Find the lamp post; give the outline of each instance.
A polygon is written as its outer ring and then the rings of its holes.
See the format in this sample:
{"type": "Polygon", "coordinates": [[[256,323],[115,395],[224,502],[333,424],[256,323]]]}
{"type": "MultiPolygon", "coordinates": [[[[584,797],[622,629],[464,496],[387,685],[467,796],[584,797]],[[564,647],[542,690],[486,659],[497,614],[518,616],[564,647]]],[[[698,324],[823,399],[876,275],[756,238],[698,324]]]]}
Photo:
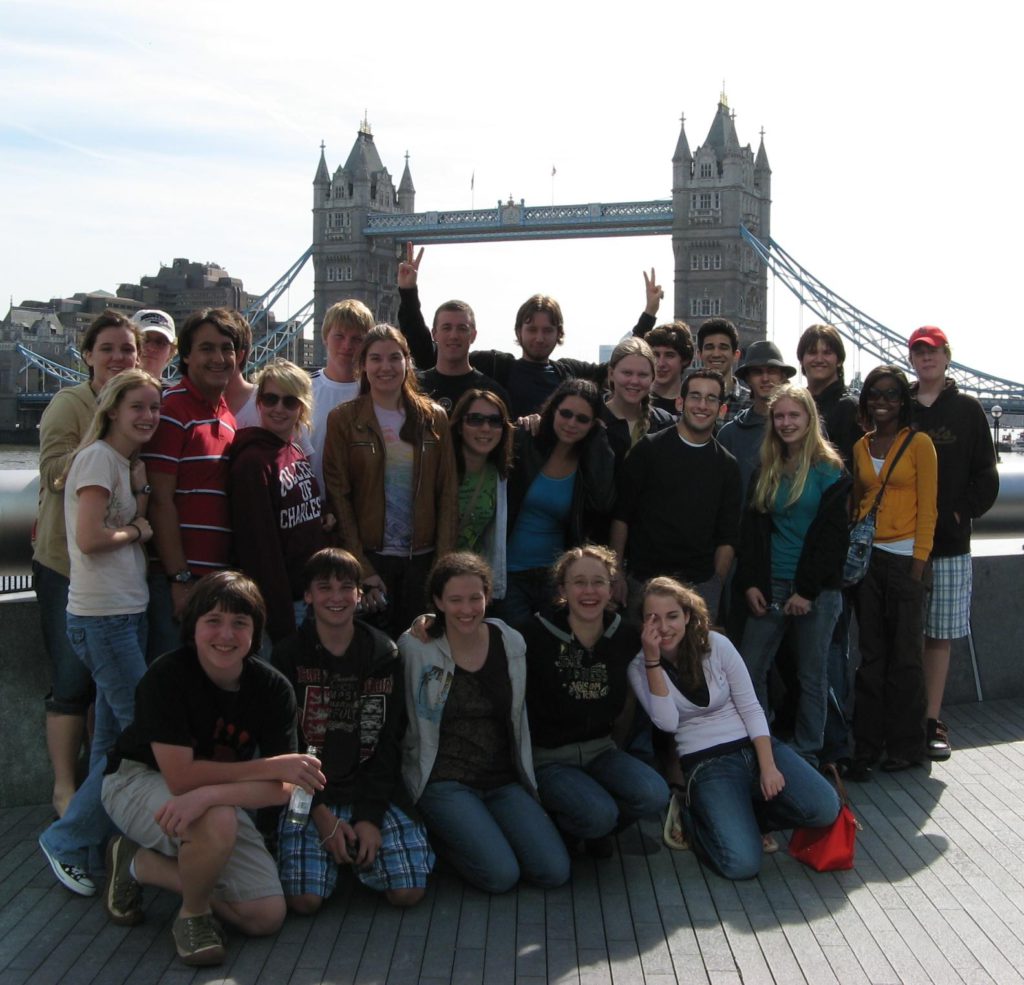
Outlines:
{"type": "Polygon", "coordinates": [[[997,404],[992,406],[990,412],[994,422],[995,440],[995,452],[997,464],[1001,462],[999,447],[999,435],[1000,419],[1003,412],[1001,406],[997,404]]]}

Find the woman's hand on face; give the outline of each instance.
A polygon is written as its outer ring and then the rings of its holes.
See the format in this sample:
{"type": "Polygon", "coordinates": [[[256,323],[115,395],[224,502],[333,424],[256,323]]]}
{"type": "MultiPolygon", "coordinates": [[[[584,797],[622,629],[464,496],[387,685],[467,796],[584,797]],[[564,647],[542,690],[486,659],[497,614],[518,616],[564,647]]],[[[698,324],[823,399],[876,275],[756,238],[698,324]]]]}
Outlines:
{"type": "Polygon", "coordinates": [[[661,659],[661,631],[657,616],[652,613],[644,619],[641,637],[642,646],[645,662],[652,663],[661,659]]]}
{"type": "Polygon", "coordinates": [[[783,775],[776,766],[773,765],[767,769],[762,769],[760,773],[760,786],[762,794],[766,800],[771,800],[785,788],[785,779],[783,775]]]}
{"type": "Polygon", "coordinates": [[[786,615],[801,616],[808,614],[812,607],[811,601],[803,597],[797,593],[793,593],[786,601],[783,607],[783,612],[786,615]]]}
{"type": "Polygon", "coordinates": [[[764,616],[768,610],[768,604],[762,592],[757,587],[752,587],[746,590],[745,594],[748,606],[752,614],[758,617],[764,616]]]}

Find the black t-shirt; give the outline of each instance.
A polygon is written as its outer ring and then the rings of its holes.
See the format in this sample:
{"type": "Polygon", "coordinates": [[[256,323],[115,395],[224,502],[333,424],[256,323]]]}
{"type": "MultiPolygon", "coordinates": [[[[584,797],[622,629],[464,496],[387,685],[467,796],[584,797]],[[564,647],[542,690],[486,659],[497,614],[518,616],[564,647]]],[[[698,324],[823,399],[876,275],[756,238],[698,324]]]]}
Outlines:
{"type": "Polygon", "coordinates": [[[480,389],[496,394],[505,403],[506,408],[510,408],[510,398],[506,389],[489,377],[475,369],[466,374],[456,375],[444,375],[435,368],[416,373],[421,388],[428,396],[442,407],[449,416],[462,395],[470,389],[480,389]]]}
{"type": "Polygon", "coordinates": [[[546,399],[551,395],[558,386],[562,378],[552,363],[541,364],[520,359],[515,360],[509,371],[508,386],[512,403],[511,408],[513,420],[537,412],[546,399]]]}
{"type": "Polygon", "coordinates": [[[244,660],[238,691],[223,691],[204,672],[193,647],[184,647],[161,656],[149,667],[136,688],[134,721],[121,733],[109,757],[107,773],[115,772],[124,758],[158,769],[151,743],[191,747],[196,760],[238,762],[296,752],[296,716],[294,692],[285,677],[269,665],[251,655],[244,660]]]}

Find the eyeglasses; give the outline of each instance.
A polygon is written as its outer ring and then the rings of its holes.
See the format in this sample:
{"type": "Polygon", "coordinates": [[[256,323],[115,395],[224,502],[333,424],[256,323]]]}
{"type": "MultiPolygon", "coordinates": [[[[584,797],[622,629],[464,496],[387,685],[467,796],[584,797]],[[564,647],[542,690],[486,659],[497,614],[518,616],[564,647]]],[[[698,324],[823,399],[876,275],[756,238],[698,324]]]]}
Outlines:
{"type": "Polygon", "coordinates": [[[873,387],[868,390],[866,395],[868,400],[882,400],[892,403],[899,402],[901,398],[901,391],[895,387],[883,389],[873,387]]]}
{"type": "Polygon", "coordinates": [[[686,395],[686,400],[696,404],[705,403],[710,406],[717,406],[721,403],[721,399],[718,395],[710,394],[704,394],[697,391],[689,391],[686,395]]]}
{"type": "Polygon", "coordinates": [[[463,419],[463,424],[472,427],[482,427],[486,425],[496,429],[501,429],[505,421],[500,414],[486,414],[471,412],[465,415],[463,419]]]}
{"type": "Polygon", "coordinates": [[[592,423],[594,417],[583,414],[576,413],[564,407],[560,407],[557,410],[557,415],[567,421],[575,419],[580,424],[585,426],[592,423]]]}
{"type": "Polygon", "coordinates": [[[279,401],[287,411],[293,411],[300,407],[301,403],[298,397],[291,395],[281,395],[266,392],[258,395],[258,401],[264,406],[271,408],[276,407],[279,401]]]}

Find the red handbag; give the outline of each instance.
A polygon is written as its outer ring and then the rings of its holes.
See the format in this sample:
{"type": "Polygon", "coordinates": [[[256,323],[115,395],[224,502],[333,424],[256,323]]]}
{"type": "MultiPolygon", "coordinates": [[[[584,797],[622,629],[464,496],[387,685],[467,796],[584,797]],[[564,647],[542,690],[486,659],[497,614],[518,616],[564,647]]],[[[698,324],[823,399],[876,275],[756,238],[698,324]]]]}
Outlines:
{"type": "Polygon", "coordinates": [[[856,832],[863,829],[851,810],[845,787],[833,763],[827,765],[832,775],[841,801],[840,810],[833,824],[823,827],[801,827],[793,830],[789,845],[790,856],[820,872],[851,869],[854,865],[856,832]]]}

